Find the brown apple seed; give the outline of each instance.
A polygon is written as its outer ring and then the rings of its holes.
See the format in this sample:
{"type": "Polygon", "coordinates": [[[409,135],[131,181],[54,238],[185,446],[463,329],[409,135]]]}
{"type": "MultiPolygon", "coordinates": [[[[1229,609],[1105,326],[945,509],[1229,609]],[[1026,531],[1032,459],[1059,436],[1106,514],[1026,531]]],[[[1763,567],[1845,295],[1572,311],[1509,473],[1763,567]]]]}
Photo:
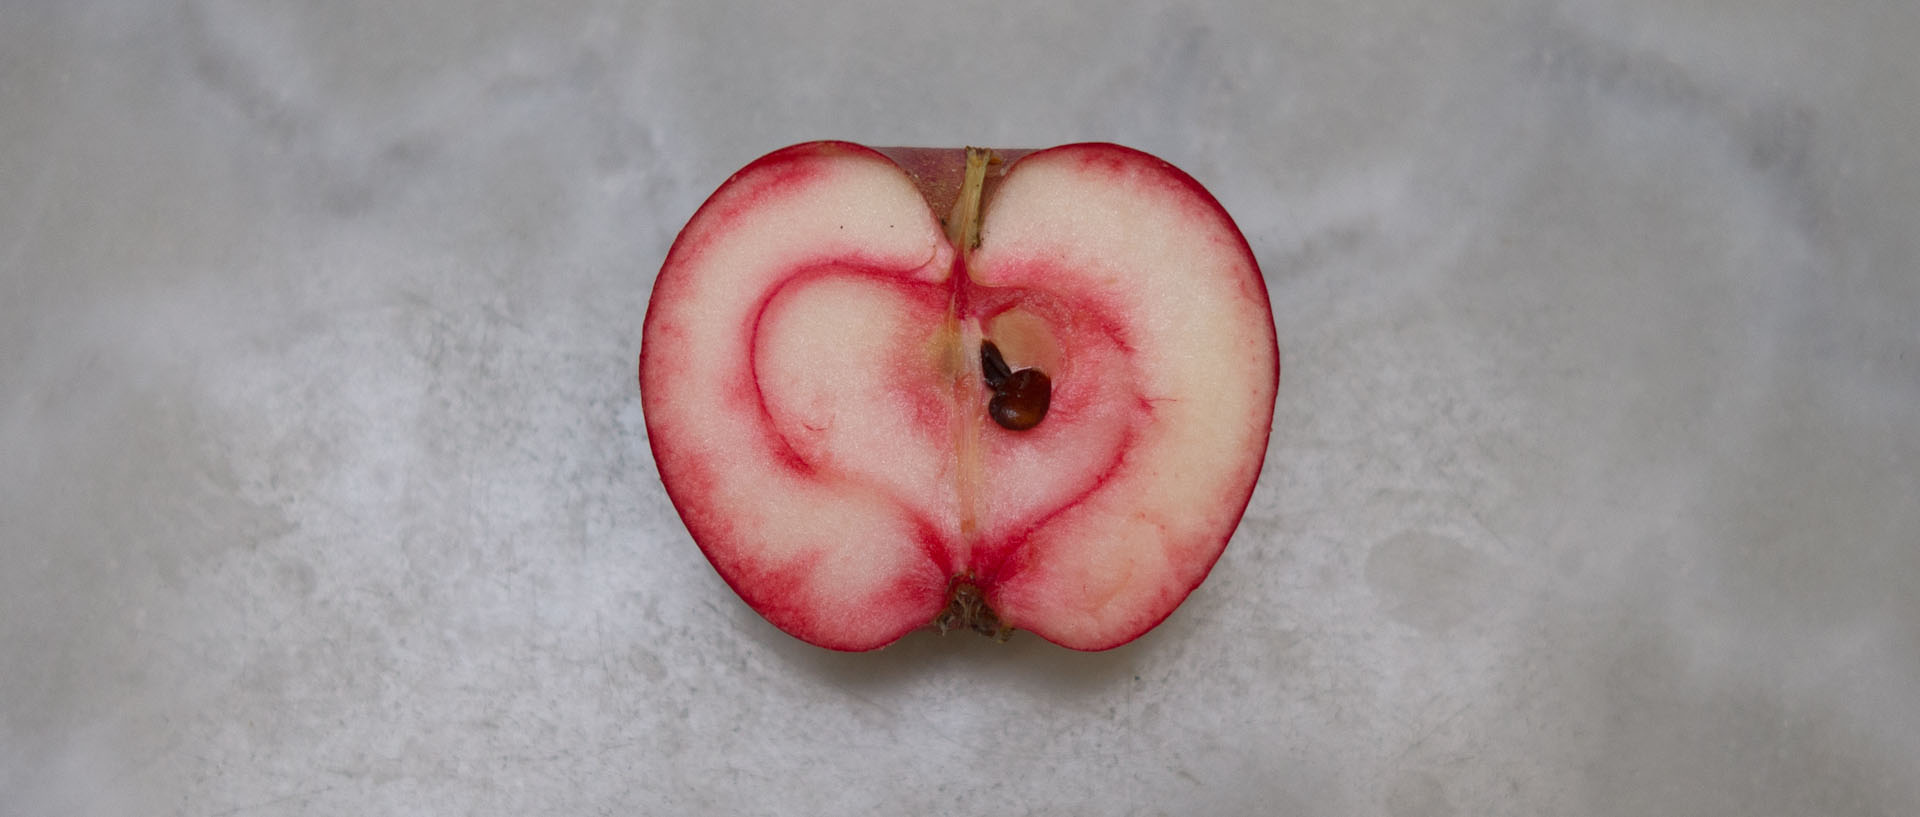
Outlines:
{"type": "Polygon", "coordinates": [[[1006,429],[1020,431],[1036,427],[1044,418],[1050,405],[1051,383],[1048,376],[1036,369],[1023,369],[1010,374],[1001,388],[996,389],[988,405],[988,412],[997,423],[1006,429]]]}
{"type": "Polygon", "coordinates": [[[988,341],[983,341],[980,352],[983,377],[988,387],[998,390],[1012,373],[994,342],[988,341]]]}

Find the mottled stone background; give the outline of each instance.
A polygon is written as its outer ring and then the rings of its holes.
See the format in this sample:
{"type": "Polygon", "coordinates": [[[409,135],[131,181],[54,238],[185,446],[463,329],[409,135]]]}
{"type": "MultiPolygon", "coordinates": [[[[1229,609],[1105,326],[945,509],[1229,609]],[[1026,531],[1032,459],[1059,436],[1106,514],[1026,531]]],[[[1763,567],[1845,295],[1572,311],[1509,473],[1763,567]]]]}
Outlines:
{"type": "Polygon", "coordinates": [[[1513,815],[1915,815],[1920,806],[1920,56],[1920,6],[1901,2],[1687,2],[801,3],[440,0],[4,0],[0,24],[0,815],[556,814],[1513,815]],[[822,136],[885,144],[1040,146],[1091,138],[1125,142],[1168,157],[1208,184],[1240,221],[1266,270],[1286,363],[1267,468],[1243,526],[1211,580],[1162,627],[1127,648],[1077,655],[1037,641],[917,636],[876,655],[832,655],[782,636],[737,601],[688,541],[653,472],[633,372],[651,279],[676,228],[727,174],[771,147],[822,136]]]}

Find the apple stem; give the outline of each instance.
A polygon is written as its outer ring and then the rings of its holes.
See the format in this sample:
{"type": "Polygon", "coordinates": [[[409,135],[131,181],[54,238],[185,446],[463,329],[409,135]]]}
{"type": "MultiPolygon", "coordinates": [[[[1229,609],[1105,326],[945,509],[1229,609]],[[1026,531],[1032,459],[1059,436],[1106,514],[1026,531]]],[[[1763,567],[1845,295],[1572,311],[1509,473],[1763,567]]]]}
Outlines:
{"type": "Polygon", "coordinates": [[[963,256],[980,244],[979,218],[983,191],[988,167],[993,161],[993,152],[987,148],[966,147],[966,163],[961,187],[952,211],[947,221],[948,237],[963,256]]]}

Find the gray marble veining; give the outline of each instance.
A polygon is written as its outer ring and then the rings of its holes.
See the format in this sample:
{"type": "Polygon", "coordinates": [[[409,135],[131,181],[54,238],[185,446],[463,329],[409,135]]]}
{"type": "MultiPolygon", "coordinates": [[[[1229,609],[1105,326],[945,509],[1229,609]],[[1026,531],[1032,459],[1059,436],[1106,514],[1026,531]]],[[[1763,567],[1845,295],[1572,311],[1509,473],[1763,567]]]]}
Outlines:
{"type": "Polygon", "coordinates": [[[773,813],[1907,815],[1920,807],[1920,350],[1920,8],[1896,2],[1570,2],[1123,4],[342,2],[19,0],[0,12],[0,814],[773,813]],[[725,174],[772,147],[821,136],[884,144],[1037,146],[1104,138],[1160,153],[1204,181],[1240,221],[1267,272],[1285,362],[1272,449],[1246,521],[1212,578],[1159,630],[1108,654],[924,634],[870,656],[826,653],[780,635],[737,601],[688,540],[653,474],[633,374],[650,279],[676,229],[725,174]]]}

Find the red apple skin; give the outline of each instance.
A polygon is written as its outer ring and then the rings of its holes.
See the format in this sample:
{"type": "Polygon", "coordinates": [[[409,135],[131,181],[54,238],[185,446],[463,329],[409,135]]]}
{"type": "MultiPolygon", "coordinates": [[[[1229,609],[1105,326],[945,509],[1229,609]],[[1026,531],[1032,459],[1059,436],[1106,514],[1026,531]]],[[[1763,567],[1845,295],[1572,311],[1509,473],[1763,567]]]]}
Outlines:
{"type": "MultiPolygon", "coordinates": [[[[939,617],[961,583],[978,590],[1003,623],[1076,650],[1102,650],[1125,644],[1158,625],[1208,576],[1249,503],[1264,457],[1281,366],[1266,289],[1251,249],[1218,202],[1192,178],[1159,159],[1118,145],[1086,143],[1008,156],[987,181],[989,220],[996,187],[1028,160],[1121,179],[1185,207],[1184,221],[1199,226],[1233,269],[1242,318],[1254,331],[1226,354],[1247,357],[1236,377],[1255,409],[1239,419],[1244,446],[1218,471],[1222,494],[1188,514],[1141,515],[1130,535],[1156,525],[1166,541],[1153,543],[1163,576],[1145,589],[1129,586],[1119,613],[1075,596],[1098,595],[1069,554],[1094,547],[1076,533],[1105,531],[1100,525],[1128,512],[1124,498],[1102,494],[1120,477],[1140,483],[1142,466],[1127,460],[1137,438],[1156,434],[1157,402],[1143,394],[1110,395],[1091,377],[1072,378],[1055,395],[1057,423],[1020,437],[989,428],[981,434],[987,462],[1009,464],[1081,429],[1074,418],[1105,412],[1119,418],[1098,431],[1117,441],[1105,456],[1070,457],[1083,471],[1047,488],[1067,492],[1042,512],[980,520],[981,531],[959,544],[956,523],[937,509],[905,514],[899,546],[919,553],[856,598],[821,591],[814,573],[832,555],[817,549],[776,559],[758,558],[739,504],[714,504],[709,498],[730,465],[711,462],[699,441],[715,439],[712,429],[693,431],[695,413],[668,406],[679,383],[734,380],[717,401],[758,401],[759,427],[732,429],[744,438],[759,437],[763,457],[783,463],[794,480],[823,467],[798,451],[778,425],[752,362],[740,372],[698,370],[687,365],[691,315],[679,312],[709,246],[746,227],[768,202],[804,192],[831,168],[823,161],[849,157],[890,162],[913,182],[927,203],[919,224],[902,227],[935,232],[958,190],[964,152],[917,149],[872,149],[844,142],[814,142],[774,151],[733,175],[697,212],[670,249],[649,305],[639,369],[650,444],[669,497],[703,552],[729,586],[770,622],[796,637],[830,649],[856,651],[882,647],[939,617]]],[[[1133,364],[1124,317],[1127,289],[1084,293],[1071,303],[1049,307],[1035,292],[968,283],[966,255],[949,245],[951,283],[902,284],[897,302],[902,308],[930,312],[951,294],[968,316],[997,314],[999,299],[1044,316],[1066,344],[1118,371],[1133,364]]],[[[963,428],[980,417],[962,405],[980,396],[978,378],[960,377],[949,401],[936,388],[904,395],[917,424],[963,428]]],[[[908,257],[864,257],[857,249],[832,258],[831,276],[870,278],[893,287],[908,257]]],[[[1006,276],[1070,275],[1037,256],[997,267],[1006,276]]],[[[753,305],[749,335],[758,336],[776,299],[768,294],[753,305]]],[[[751,361],[760,345],[748,338],[744,357],[751,361]]],[[[905,358],[885,365],[905,371],[914,366],[905,358]]],[[[1024,489],[1002,490],[1016,506],[1024,489]]],[[[893,497],[906,509],[916,497],[893,497]]],[[[981,507],[1004,507],[988,496],[981,507]]]]}

